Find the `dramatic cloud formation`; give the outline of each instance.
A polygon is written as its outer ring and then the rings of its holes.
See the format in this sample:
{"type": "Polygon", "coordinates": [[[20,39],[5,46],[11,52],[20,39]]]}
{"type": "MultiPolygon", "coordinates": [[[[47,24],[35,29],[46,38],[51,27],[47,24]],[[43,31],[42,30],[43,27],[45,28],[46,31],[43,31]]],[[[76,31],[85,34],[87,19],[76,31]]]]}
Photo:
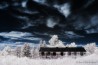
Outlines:
{"type": "MultiPolygon", "coordinates": [[[[34,33],[34,32],[41,33],[39,34],[45,33],[49,35],[56,34],[63,36],[68,34],[69,33],[65,31],[70,31],[81,37],[82,36],[87,36],[89,34],[93,34],[98,33],[98,6],[98,1],[96,0],[74,0],[76,1],[71,0],[65,1],[67,0],[60,0],[62,1],[56,0],[24,0],[19,1],[15,0],[10,0],[12,1],[1,1],[0,4],[0,22],[1,22],[0,26],[0,30],[3,31],[11,31],[15,30],[20,31],[26,31],[34,33]]],[[[71,38],[70,34],[68,37],[70,36],[70,38],[71,38]]]]}

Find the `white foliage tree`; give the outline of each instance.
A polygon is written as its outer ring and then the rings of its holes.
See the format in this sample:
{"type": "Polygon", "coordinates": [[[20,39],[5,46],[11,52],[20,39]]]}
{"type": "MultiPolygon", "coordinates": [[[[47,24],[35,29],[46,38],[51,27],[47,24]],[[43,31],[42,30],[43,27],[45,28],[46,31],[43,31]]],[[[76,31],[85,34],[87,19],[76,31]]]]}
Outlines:
{"type": "Polygon", "coordinates": [[[73,42],[70,44],[65,46],[72,47],[77,47],[76,43],[74,42],[73,42]]]}
{"type": "Polygon", "coordinates": [[[32,48],[31,51],[31,56],[33,59],[34,55],[34,48],[32,48]]]}
{"type": "Polygon", "coordinates": [[[98,55],[98,48],[96,48],[94,52],[94,53],[98,55]]]}
{"type": "Polygon", "coordinates": [[[2,50],[1,54],[5,56],[7,55],[11,55],[11,48],[8,46],[7,46],[2,50]]]}
{"type": "Polygon", "coordinates": [[[97,46],[96,47],[96,43],[91,43],[84,46],[84,47],[86,51],[92,54],[92,52],[93,54],[95,50],[97,46]]]}
{"type": "Polygon", "coordinates": [[[46,47],[47,46],[46,41],[42,41],[42,39],[39,44],[39,47],[46,47]]]}
{"type": "Polygon", "coordinates": [[[40,47],[43,47],[43,40],[40,40],[38,47],[40,50],[40,47]]]}
{"type": "Polygon", "coordinates": [[[57,35],[53,35],[51,39],[50,38],[49,42],[51,46],[55,46],[58,42],[58,36],[57,35]]]}
{"type": "Polygon", "coordinates": [[[24,57],[30,57],[31,56],[30,47],[28,43],[25,43],[21,49],[21,56],[24,57]]]}
{"type": "Polygon", "coordinates": [[[42,47],[46,47],[47,46],[46,41],[43,41],[42,47]]]}
{"type": "Polygon", "coordinates": [[[56,47],[65,47],[65,46],[61,40],[58,40],[58,44],[56,44],[56,47]]]}
{"type": "Polygon", "coordinates": [[[51,39],[49,41],[50,45],[53,46],[60,47],[64,47],[64,45],[62,41],[58,39],[58,36],[57,35],[53,35],[51,39]]]}
{"type": "Polygon", "coordinates": [[[38,58],[39,56],[39,48],[34,48],[32,51],[33,54],[32,55],[33,58],[38,58]]]}
{"type": "Polygon", "coordinates": [[[15,54],[17,57],[21,57],[21,47],[16,47],[15,50],[15,54]]]}

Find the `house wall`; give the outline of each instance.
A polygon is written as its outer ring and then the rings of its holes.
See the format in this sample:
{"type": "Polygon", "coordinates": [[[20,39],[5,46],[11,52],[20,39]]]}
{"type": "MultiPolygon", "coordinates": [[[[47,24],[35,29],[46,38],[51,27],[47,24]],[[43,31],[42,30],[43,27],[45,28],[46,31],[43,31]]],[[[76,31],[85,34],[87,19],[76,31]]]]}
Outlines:
{"type": "Polygon", "coordinates": [[[39,54],[41,58],[60,58],[65,56],[66,57],[72,57],[76,58],[77,57],[86,55],[86,52],[40,52],[39,54]],[[45,54],[42,54],[43,53],[45,54]]]}

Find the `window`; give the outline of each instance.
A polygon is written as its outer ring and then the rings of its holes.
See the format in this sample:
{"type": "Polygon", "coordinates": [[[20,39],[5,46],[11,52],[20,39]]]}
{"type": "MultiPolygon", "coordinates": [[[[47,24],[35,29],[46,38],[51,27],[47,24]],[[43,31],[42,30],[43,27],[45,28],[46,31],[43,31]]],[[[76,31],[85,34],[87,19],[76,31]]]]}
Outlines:
{"type": "Polygon", "coordinates": [[[63,54],[65,53],[61,52],[61,56],[65,55],[63,54]]]}
{"type": "Polygon", "coordinates": [[[56,56],[56,52],[53,52],[53,55],[56,56]]]}
{"type": "Polygon", "coordinates": [[[46,54],[43,52],[41,52],[41,55],[44,56],[46,54]]]}

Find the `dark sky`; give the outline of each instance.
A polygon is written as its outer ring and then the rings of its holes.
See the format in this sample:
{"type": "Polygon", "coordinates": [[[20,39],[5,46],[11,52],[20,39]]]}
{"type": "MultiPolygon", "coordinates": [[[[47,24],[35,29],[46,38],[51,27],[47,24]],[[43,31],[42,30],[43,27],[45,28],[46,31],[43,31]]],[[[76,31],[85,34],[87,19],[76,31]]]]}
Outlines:
{"type": "Polygon", "coordinates": [[[46,35],[50,35],[57,34],[62,37],[67,38],[79,38],[88,39],[93,41],[97,41],[98,35],[98,0],[0,0],[0,29],[1,33],[3,31],[24,31],[31,32],[36,35],[40,36],[41,34],[46,35]]]}

